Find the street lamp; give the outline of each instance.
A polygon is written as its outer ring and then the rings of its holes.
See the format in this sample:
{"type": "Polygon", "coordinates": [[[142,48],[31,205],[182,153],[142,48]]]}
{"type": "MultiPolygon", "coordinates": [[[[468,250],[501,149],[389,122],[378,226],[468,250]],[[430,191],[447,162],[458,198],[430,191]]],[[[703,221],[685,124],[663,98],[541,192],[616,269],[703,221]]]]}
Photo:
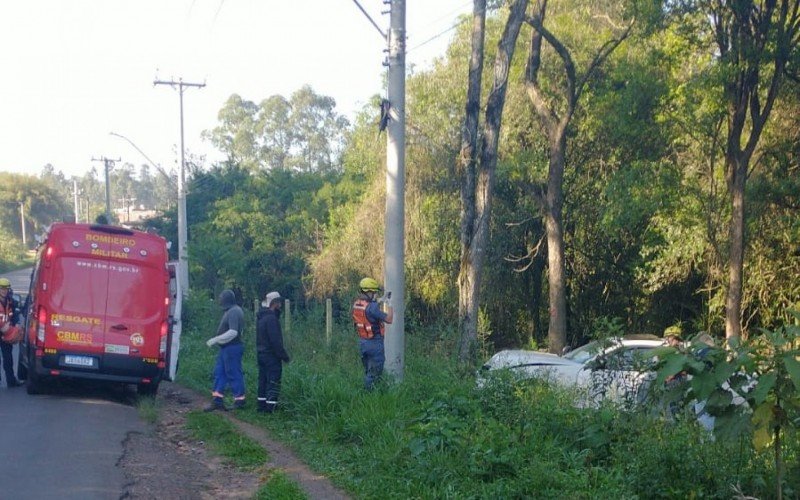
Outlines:
{"type": "Polygon", "coordinates": [[[161,166],[152,161],[136,144],[127,137],[112,131],[110,135],[121,138],[130,144],[134,148],[147,160],[150,165],[154,168],[167,180],[171,187],[177,189],[176,183],[174,181],[164,170],[161,166]]]}

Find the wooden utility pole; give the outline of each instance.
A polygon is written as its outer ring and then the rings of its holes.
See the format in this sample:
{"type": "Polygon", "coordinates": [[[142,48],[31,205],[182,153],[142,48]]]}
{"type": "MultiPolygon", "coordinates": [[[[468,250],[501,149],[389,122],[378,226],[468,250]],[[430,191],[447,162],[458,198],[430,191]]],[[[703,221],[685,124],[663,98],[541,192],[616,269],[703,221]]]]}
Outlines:
{"type": "Polygon", "coordinates": [[[110,169],[114,167],[115,162],[121,161],[121,158],[115,159],[117,160],[107,158],[103,156],[99,158],[92,158],[91,161],[101,161],[104,163],[105,177],[105,213],[108,224],[111,222],[110,186],[109,175],[110,169]]]}

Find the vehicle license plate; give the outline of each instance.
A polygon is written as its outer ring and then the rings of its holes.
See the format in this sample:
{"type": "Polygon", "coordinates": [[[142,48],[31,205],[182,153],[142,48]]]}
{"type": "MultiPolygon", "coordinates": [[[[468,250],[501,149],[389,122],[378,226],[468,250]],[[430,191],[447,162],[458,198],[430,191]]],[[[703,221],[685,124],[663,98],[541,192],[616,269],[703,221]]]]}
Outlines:
{"type": "Polygon", "coordinates": [[[64,360],[64,364],[74,366],[84,367],[88,367],[92,368],[95,367],[95,358],[84,356],[69,355],[65,355],[64,360]]]}

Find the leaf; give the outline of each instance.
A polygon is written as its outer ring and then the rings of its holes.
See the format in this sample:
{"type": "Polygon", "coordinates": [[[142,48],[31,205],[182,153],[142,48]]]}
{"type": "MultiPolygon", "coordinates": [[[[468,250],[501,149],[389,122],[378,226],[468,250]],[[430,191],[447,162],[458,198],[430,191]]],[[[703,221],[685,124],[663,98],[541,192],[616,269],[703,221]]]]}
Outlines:
{"type": "Polygon", "coordinates": [[[794,353],[790,353],[783,357],[784,365],[794,386],[796,391],[800,391],[800,363],[794,353]]]}
{"type": "Polygon", "coordinates": [[[772,437],[771,429],[767,427],[756,427],[753,433],[753,445],[755,449],[759,451],[763,451],[767,449],[770,445],[772,441],[772,437]]]}
{"type": "Polygon", "coordinates": [[[722,439],[737,439],[742,435],[748,433],[750,424],[750,419],[741,414],[733,413],[726,414],[716,417],[714,423],[714,435],[722,439]]]}
{"type": "Polygon", "coordinates": [[[716,365],[714,370],[715,376],[715,380],[717,384],[721,385],[729,379],[733,375],[737,368],[737,367],[730,363],[724,362],[716,365]]]}
{"type": "Polygon", "coordinates": [[[662,384],[667,378],[676,374],[683,370],[686,361],[686,357],[678,353],[667,354],[664,358],[664,364],[658,371],[658,376],[656,380],[656,384],[662,384]]]}
{"type": "Polygon", "coordinates": [[[699,400],[707,400],[716,387],[715,379],[712,373],[701,373],[691,378],[691,386],[696,398],[699,400]]]}
{"type": "Polygon", "coordinates": [[[754,427],[753,438],[753,445],[757,450],[762,451],[766,449],[771,444],[773,436],[772,432],[773,426],[773,405],[769,403],[759,405],[755,410],[752,419],[754,427]]]}
{"type": "Polygon", "coordinates": [[[715,415],[719,413],[717,410],[722,410],[729,407],[733,399],[732,394],[726,390],[718,389],[713,392],[707,401],[706,406],[708,409],[710,414],[715,415]]]}
{"type": "Polygon", "coordinates": [[[777,378],[777,374],[773,372],[764,375],[759,378],[758,383],[752,394],[753,400],[756,406],[761,405],[765,400],[775,385],[777,378]]]}

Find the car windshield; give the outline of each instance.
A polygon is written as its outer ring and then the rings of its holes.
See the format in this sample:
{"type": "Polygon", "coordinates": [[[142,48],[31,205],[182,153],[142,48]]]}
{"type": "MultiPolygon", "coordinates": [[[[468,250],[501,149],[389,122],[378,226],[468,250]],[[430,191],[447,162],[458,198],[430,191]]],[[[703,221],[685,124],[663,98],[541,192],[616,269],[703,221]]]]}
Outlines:
{"type": "Polygon", "coordinates": [[[574,350],[569,352],[562,357],[576,362],[582,364],[593,358],[603,350],[603,348],[607,346],[607,341],[592,341],[574,350]]]}

